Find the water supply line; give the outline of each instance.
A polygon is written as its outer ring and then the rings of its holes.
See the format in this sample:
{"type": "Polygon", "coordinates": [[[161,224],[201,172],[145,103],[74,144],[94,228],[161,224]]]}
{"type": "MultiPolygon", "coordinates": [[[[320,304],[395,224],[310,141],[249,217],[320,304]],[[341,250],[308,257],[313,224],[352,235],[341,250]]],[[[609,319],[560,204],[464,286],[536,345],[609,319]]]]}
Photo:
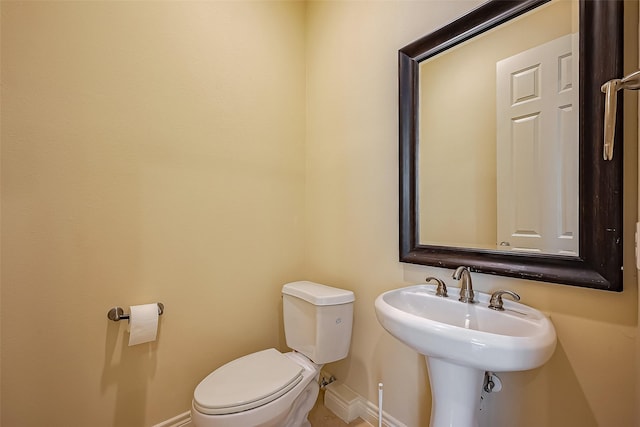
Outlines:
{"type": "Polygon", "coordinates": [[[382,407],[383,401],[383,383],[380,382],[378,385],[378,427],[382,427],[382,415],[383,411],[382,407]]]}
{"type": "Polygon", "coordinates": [[[601,90],[605,95],[604,131],[604,141],[603,154],[604,160],[613,160],[613,154],[616,120],[617,98],[617,92],[620,90],[640,90],[640,70],[632,73],[620,79],[613,79],[608,81],[601,86],[601,90]]]}

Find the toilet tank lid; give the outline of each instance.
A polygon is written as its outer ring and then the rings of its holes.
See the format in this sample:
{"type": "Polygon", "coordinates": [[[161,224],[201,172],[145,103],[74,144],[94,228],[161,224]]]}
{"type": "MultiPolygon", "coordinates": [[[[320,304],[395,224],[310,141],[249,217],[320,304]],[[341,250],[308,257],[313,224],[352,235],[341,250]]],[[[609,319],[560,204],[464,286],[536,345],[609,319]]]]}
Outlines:
{"type": "Polygon", "coordinates": [[[288,295],[300,298],[312,304],[320,306],[329,305],[336,305],[350,303],[355,300],[355,296],[352,291],[336,288],[308,281],[298,281],[285,284],[282,289],[282,293],[288,295]]]}

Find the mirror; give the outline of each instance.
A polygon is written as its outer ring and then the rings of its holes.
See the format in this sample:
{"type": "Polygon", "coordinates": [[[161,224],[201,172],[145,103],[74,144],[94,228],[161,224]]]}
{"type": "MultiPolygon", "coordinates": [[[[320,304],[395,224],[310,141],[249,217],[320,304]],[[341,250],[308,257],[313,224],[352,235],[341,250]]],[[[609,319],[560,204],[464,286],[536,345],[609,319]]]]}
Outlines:
{"type": "Polygon", "coordinates": [[[602,161],[603,109],[602,82],[622,75],[622,2],[525,0],[497,1],[486,2],[466,15],[399,50],[400,118],[400,261],[449,268],[465,265],[479,272],[617,291],[622,290],[622,155],[612,162],[602,161]],[[558,93],[550,102],[548,93],[558,93]],[[524,28],[542,29],[534,33],[524,28]]]}

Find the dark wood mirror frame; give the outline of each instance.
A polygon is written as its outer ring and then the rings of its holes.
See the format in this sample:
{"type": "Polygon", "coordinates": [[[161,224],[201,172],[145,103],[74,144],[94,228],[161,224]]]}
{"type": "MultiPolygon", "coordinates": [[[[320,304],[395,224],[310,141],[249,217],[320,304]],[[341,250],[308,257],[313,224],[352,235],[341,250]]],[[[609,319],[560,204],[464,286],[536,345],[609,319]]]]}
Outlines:
{"type": "Polygon", "coordinates": [[[418,207],[418,71],[420,62],[543,4],[550,0],[492,0],[445,26],[406,46],[399,51],[400,187],[400,262],[451,268],[466,265],[476,272],[614,291],[622,291],[622,184],[622,122],[620,96],[616,129],[616,155],[612,161],[604,161],[602,156],[604,100],[599,86],[613,78],[621,78],[623,70],[623,2],[619,0],[580,0],[579,51],[579,138],[579,257],[513,253],[443,246],[423,245],[419,244],[418,207]]]}

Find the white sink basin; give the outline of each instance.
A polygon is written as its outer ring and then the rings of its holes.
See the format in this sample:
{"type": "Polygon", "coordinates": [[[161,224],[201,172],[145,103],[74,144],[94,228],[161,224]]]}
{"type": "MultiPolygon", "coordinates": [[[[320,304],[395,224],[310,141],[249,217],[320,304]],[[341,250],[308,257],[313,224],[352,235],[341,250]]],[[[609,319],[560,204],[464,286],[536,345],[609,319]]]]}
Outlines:
{"type": "Polygon", "coordinates": [[[488,308],[489,296],[476,291],[477,304],[467,304],[458,301],[458,289],[449,287],[449,298],[435,296],[435,285],[417,285],[384,292],[375,301],[376,314],[381,325],[392,335],[425,356],[447,359],[452,362],[486,371],[516,371],[532,369],[543,365],[553,354],[556,343],[556,333],[551,321],[539,311],[520,303],[504,300],[504,311],[497,311],[488,308]]]}
{"type": "Polygon", "coordinates": [[[556,344],[556,333],[551,321],[539,311],[520,303],[504,300],[504,311],[489,310],[489,296],[476,291],[477,304],[469,304],[458,301],[459,289],[449,287],[449,297],[439,297],[435,295],[436,286],[424,284],[393,290],[381,294],[375,301],[376,314],[381,325],[392,335],[425,356],[428,369],[432,395],[431,427],[477,427],[480,401],[485,371],[498,372],[528,370],[543,365],[553,354],[556,344]]]}

